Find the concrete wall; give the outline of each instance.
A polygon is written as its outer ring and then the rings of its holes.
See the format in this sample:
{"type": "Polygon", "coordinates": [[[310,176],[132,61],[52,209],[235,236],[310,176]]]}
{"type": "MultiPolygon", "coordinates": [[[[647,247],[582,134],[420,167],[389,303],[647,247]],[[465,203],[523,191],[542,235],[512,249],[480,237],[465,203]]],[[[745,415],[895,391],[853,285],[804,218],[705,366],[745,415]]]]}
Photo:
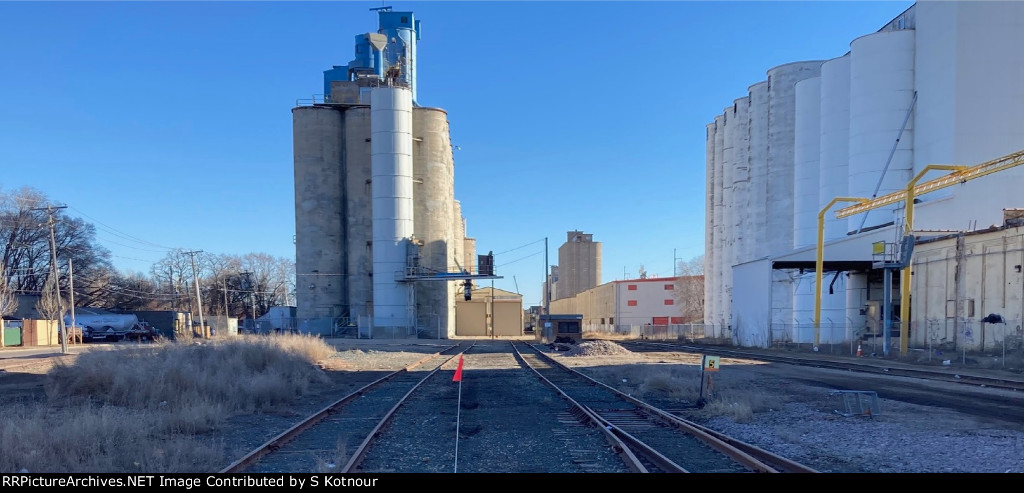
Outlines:
{"type": "Polygon", "coordinates": [[[1004,342],[1016,346],[1023,340],[1022,321],[1024,314],[1024,284],[1020,266],[1024,264],[1024,227],[1011,227],[988,232],[963,235],[959,234],[920,244],[916,247],[913,264],[914,282],[912,289],[910,340],[914,347],[941,347],[950,345],[971,350],[1000,348],[1004,342]],[[987,324],[980,321],[990,314],[999,314],[1006,323],[987,324]]]}

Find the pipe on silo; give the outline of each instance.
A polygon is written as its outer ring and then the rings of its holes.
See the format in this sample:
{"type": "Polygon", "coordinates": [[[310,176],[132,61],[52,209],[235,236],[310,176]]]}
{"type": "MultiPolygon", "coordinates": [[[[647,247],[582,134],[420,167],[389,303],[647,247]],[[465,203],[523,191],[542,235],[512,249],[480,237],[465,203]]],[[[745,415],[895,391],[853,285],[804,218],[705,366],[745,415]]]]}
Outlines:
{"type": "Polygon", "coordinates": [[[721,246],[722,284],[720,299],[721,323],[726,326],[731,325],[732,315],[732,305],[733,279],[732,270],[735,263],[735,240],[736,234],[735,223],[738,212],[735,206],[736,195],[734,189],[737,164],[737,145],[738,141],[734,107],[730,106],[723,110],[723,139],[722,188],[723,220],[721,246]]]}
{"type": "Polygon", "coordinates": [[[705,227],[704,286],[705,299],[704,308],[704,323],[713,323],[715,311],[714,304],[716,300],[715,291],[716,284],[715,275],[716,269],[714,253],[715,237],[715,163],[715,137],[716,127],[714,122],[706,125],[706,164],[705,227]]]}
{"type": "Polygon", "coordinates": [[[411,237],[414,233],[412,134],[412,94],[407,87],[379,87],[371,90],[371,141],[373,241],[372,245],[373,265],[373,314],[375,327],[407,328],[413,325],[412,290],[410,284],[403,281],[411,237]]]}
{"type": "Polygon", "coordinates": [[[714,214],[713,218],[714,224],[714,243],[712,247],[713,251],[715,270],[713,274],[714,280],[714,290],[712,295],[714,302],[713,324],[721,325],[724,320],[724,310],[723,296],[725,267],[723,260],[724,226],[724,193],[723,186],[724,164],[724,115],[717,115],[715,119],[716,130],[714,144],[714,214]]]}
{"type": "MultiPolygon", "coordinates": [[[[873,198],[904,189],[913,175],[913,118],[907,119],[914,97],[914,30],[900,30],[874,33],[851,41],[850,82],[849,191],[851,197],[873,198]]],[[[894,221],[893,211],[901,205],[894,205],[869,211],[848,220],[848,230],[853,231],[894,221]]]]}
{"type": "Polygon", "coordinates": [[[730,265],[736,265],[750,260],[750,237],[751,217],[749,213],[750,201],[750,188],[751,182],[749,156],[749,96],[734,100],[733,115],[729,124],[732,130],[734,168],[732,174],[732,192],[731,207],[733,211],[731,215],[732,221],[728,224],[732,246],[730,253],[730,265]]]}
{"type": "Polygon", "coordinates": [[[345,168],[343,164],[343,127],[345,123],[343,112],[332,108],[309,106],[292,109],[296,236],[296,295],[297,317],[304,319],[331,318],[347,308],[346,269],[346,226],[343,220],[343,189],[345,168]]]}

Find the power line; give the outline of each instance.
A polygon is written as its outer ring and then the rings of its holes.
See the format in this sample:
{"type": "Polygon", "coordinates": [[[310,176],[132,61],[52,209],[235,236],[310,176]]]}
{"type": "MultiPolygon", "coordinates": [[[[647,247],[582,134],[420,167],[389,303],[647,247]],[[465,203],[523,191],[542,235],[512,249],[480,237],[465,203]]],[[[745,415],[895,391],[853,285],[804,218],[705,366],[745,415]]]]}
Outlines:
{"type": "Polygon", "coordinates": [[[139,243],[168,250],[174,250],[175,248],[157,244],[146,240],[143,240],[125,233],[121,232],[110,226],[105,224],[98,220],[90,216],[79,209],[73,207],[71,208],[80,214],[107,228],[111,232],[126,239],[130,239],[139,243]]]}
{"type": "Polygon", "coordinates": [[[501,267],[506,266],[511,264],[525,259],[530,258],[545,252],[541,251],[539,251],[532,254],[507,262],[504,263],[497,266],[497,267],[501,267]]]}
{"type": "Polygon", "coordinates": [[[546,239],[542,238],[538,240],[530,243],[501,252],[496,253],[493,255],[500,255],[524,248],[531,245],[545,241],[545,240],[546,239]]]}

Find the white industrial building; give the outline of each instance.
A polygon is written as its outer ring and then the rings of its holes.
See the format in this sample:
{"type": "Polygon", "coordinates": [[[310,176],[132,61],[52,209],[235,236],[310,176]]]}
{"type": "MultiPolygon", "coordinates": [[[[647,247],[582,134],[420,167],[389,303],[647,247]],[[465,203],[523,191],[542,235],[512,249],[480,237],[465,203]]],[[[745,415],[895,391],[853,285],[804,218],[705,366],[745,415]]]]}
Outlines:
{"type": "Polygon", "coordinates": [[[1024,149],[1024,41],[1024,2],[922,1],[879,22],[880,29],[850,41],[850,50],[827,60],[797,61],[768,69],[766,80],[756,81],[707,125],[706,157],[707,175],[705,278],[705,323],[722,327],[739,346],[767,346],[777,342],[849,345],[850,341],[878,341],[885,350],[954,345],[966,349],[989,348],[1020,340],[1022,311],[1021,237],[1014,222],[1024,204],[1024,156],[1015,153],[1024,149]]]}
{"type": "Polygon", "coordinates": [[[688,277],[663,277],[612,281],[583,291],[571,297],[558,299],[551,303],[551,314],[583,314],[583,332],[607,332],[632,333],[630,329],[643,326],[663,326],[683,324],[687,322],[677,292],[680,282],[687,282],[688,277]]]}

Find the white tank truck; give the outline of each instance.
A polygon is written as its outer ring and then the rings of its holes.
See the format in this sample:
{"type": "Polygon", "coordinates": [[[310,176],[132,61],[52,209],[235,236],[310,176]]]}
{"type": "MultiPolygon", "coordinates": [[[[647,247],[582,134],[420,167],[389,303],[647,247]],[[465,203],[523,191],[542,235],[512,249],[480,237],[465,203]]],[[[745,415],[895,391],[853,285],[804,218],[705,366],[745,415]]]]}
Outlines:
{"type": "MultiPolygon", "coordinates": [[[[75,323],[82,331],[83,342],[93,340],[108,340],[119,341],[127,337],[136,338],[150,338],[149,335],[157,332],[147,323],[139,320],[135,314],[84,314],[75,315],[75,323]]],[[[65,315],[65,326],[71,326],[71,315],[65,315]]]]}

